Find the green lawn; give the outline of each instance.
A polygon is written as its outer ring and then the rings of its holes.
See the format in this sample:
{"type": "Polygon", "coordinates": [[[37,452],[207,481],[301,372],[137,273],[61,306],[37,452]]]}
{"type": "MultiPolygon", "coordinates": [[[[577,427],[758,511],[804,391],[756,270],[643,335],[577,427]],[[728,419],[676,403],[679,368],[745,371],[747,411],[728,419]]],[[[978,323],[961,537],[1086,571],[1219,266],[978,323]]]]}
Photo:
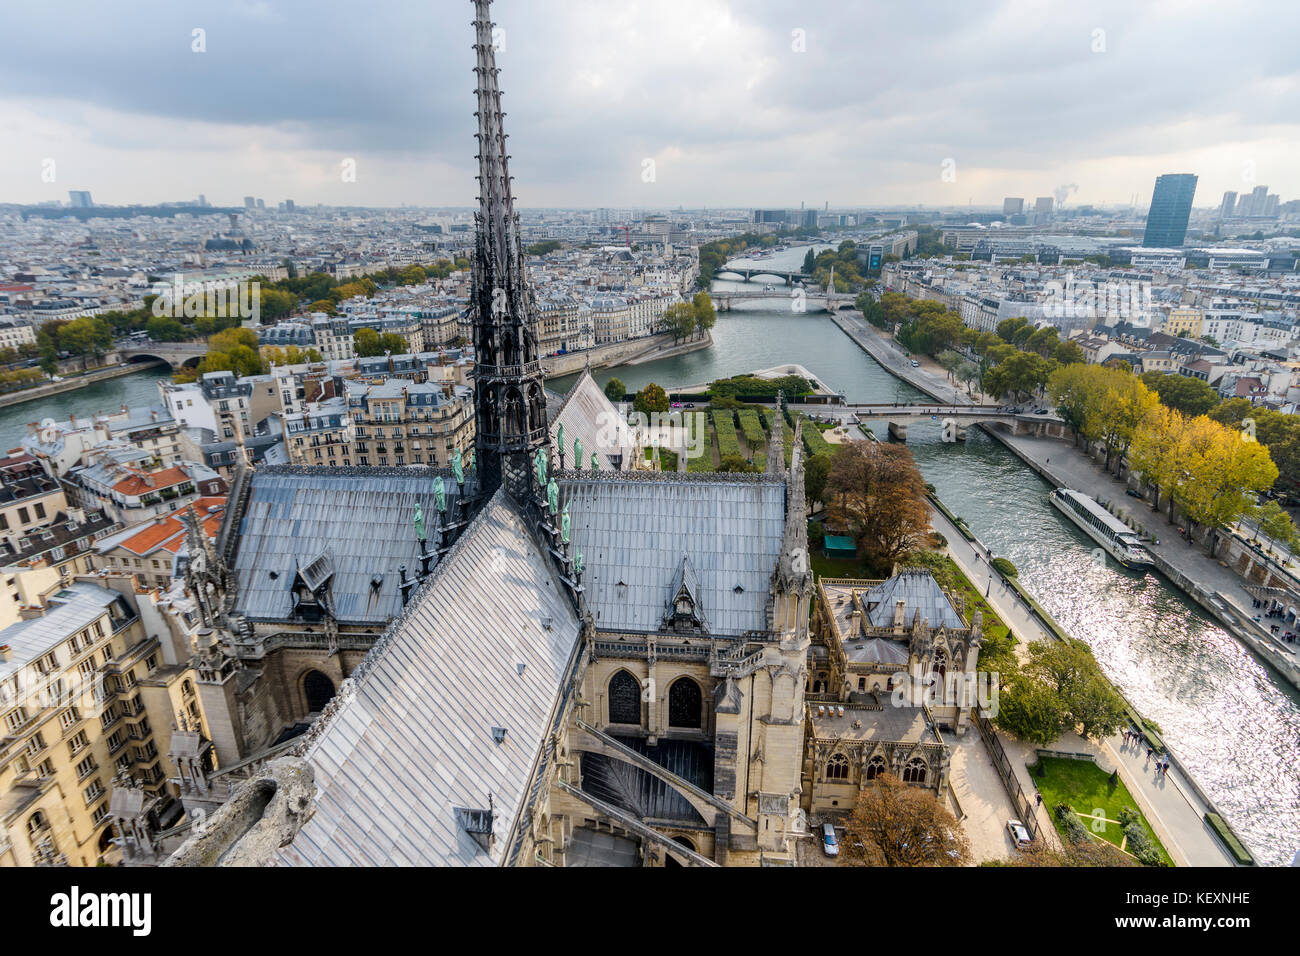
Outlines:
{"type": "Polygon", "coordinates": [[[816,577],[841,578],[873,578],[879,576],[870,573],[858,559],[847,559],[827,558],[822,551],[820,546],[810,548],[809,563],[816,577]]]}
{"type": "MultiPolygon", "coordinates": [[[[1095,815],[1099,809],[1107,821],[1116,821],[1121,810],[1128,808],[1141,812],[1122,780],[1112,784],[1109,775],[1092,761],[1047,757],[1040,757],[1041,776],[1031,767],[1031,774],[1054,824],[1064,839],[1065,833],[1055,814],[1055,807],[1064,802],[1080,814],[1095,815]]],[[[1123,830],[1117,823],[1096,821],[1087,817],[1081,817],[1081,822],[1093,835],[1119,846],[1123,840],[1123,830]]],[[[1141,822],[1167,864],[1172,865],[1167,852],[1143,816],[1141,822]]]]}

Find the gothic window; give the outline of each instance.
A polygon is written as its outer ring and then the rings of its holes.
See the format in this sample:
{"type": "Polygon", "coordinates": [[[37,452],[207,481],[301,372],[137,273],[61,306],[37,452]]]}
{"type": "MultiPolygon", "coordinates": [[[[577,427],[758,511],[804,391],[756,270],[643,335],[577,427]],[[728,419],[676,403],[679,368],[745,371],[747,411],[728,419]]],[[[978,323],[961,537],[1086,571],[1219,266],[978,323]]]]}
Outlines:
{"type": "Polygon", "coordinates": [[[945,680],[947,665],[947,656],[945,651],[941,648],[936,648],[932,669],[941,684],[945,680]]]}
{"type": "Polygon", "coordinates": [[[842,753],[836,753],[829,759],[826,769],[826,777],[830,780],[847,780],[849,775],[849,761],[842,753]]]}
{"type": "Polygon", "coordinates": [[[882,755],[876,755],[869,760],[866,769],[866,779],[870,782],[886,772],[886,763],[882,755]]]}
{"type": "Polygon", "coordinates": [[[689,678],[682,678],[671,684],[668,697],[669,723],[670,727],[698,728],[702,727],[702,693],[698,684],[689,678]]]}
{"type": "Polygon", "coordinates": [[[928,768],[925,761],[920,758],[914,758],[909,760],[904,769],[903,776],[903,781],[909,783],[925,783],[928,768]]]}
{"type": "Polygon", "coordinates": [[[641,721],[641,689],[640,682],[626,670],[620,670],[611,680],[609,686],[609,723],[640,725],[641,721]]]}

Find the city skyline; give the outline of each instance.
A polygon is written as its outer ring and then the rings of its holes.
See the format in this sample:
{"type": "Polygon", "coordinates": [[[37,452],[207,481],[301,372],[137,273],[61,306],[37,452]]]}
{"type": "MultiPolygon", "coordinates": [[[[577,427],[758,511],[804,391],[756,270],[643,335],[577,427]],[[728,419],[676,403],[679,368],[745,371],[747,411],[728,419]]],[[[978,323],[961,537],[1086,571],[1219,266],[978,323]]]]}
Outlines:
{"type": "MultiPolygon", "coordinates": [[[[1147,11],[1113,5],[1083,12],[1035,11],[1011,2],[992,10],[903,11],[872,7],[802,10],[792,3],[705,3],[573,5],[503,3],[500,59],[537,79],[509,96],[520,208],[799,206],[998,206],[1003,196],[1041,196],[1074,184],[1068,203],[1148,206],[1155,176],[1176,169],[1198,174],[1203,206],[1229,190],[1245,193],[1261,182],[1285,197],[1300,195],[1300,177],[1286,158],[1297,142],[1300,56],[1287,45],[1289,12],[1247,7],[1230,12],[1174,4],[1147,11]],[[1219,50],[1213,82],[1189,102],[1184,61],[1212,44],[1219,50]],[[1133,109],[1114,109],[1135,88],[1144,91],[1133,109]]],[[[0,202],[66,201],[69,190],[89,190],[99,204],[153,203],[204,193],[214,205],[238,206],[248,193],[310,205],[470,207],[475,193],[459,95],[471,57],[453,38],[465,15],[456,7],[376,9],[357,23],[344,7],[239,3],[228,8],[201,4],[182,11],[150,3],[110,18],[81,3],[59,36],[68,56],[45,58],[38,43],[14,48],[0,65],[0,126],[11,146],[0,160],[0,202]],[[113,59],[128,41],[143,70],[117,70],[113,59]],[[352,39],[348,51],[327,52],[344,32],[352,39]],[[354,161],[355,181],[345,181],[346,160],[354,161]]],[[[37,5],[11,13],[12,36],[39,35],[44,9],[37,5]]]]}

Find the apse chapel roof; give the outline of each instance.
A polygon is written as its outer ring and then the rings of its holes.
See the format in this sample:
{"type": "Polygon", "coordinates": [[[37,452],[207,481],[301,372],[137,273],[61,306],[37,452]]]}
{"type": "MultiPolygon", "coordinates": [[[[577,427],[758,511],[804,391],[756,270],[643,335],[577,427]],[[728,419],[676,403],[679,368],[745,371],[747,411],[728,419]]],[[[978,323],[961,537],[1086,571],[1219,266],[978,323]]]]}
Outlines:
{"type": "Polygon", "coordinates": [[[604,630],[658,631],[668,602],[681,580],[682,557],[686,557],[697,582],[699,606],[710,634],[725,636],[766,629],[767,591],[781,551],[785,518],[785,484],[782,478],[750,474],[665,475],[661,473],[577,474],[567,471],[559,478],[562,499],[570,504],[573,548],[583,554],[585,599],[597,628],[604,630]]]}
{"type": "Polygon", "coordinates": [[[240,518],[238,550],[232,568],[238,582],[236,612],[253,620],[287,620],[293,611],[293,590],[300,571],[314,565],[331,567],[331,575],[314,583],[328,587],[329,607],[340,623],[384,625],[402,610],[398,567],[405,564],[410,578],[420,571],[419,547],[412,519],[417,502],[422,509],[430,550],[439,544],[434,480],[445,476],[449,510],[457,496],[457,487],[448,470],[419,467],[331,469],[278,466],[260,469],[251,475],[251,493],[240,518]]]}
{"type": "Polygon", "coordinates": [[[527,794],[536,761],[550,729],[581,627],[571,600],[508,499],[499,490],[378,642],[309,734],[303,757],[314,770],[317,793],[312,816],[276,860],[283,865],[500,865],[508,852],[508,836],[527,794]],[[490,850],[470,834],[461,811],[486,810],[491,796],[492,814],[490,850]]]}

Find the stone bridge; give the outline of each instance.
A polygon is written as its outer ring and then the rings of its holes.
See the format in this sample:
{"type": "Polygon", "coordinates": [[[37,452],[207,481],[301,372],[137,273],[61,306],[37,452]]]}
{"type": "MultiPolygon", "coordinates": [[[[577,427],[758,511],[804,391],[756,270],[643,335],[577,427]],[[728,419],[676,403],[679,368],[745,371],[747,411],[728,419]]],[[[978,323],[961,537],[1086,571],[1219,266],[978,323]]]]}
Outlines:
{"type": "Polygon", "coordinates": [[[714,278],[723,278],[724,273],[741,277],[747,282],[756,277],[767,276],[780,280],[787,285],[792,285],[796,281],[806,282],[811,280],[811,276],[802,270],[791,270],[765,267],[760,265],[740,265],[726,264],[715,271],[714,278]]]}
{"type": "Polygon", "coordinates": [[[173,368],[184,366],[197,366],[199,362],[207,353],[207,344],[202,342],[177,342],[175,343],[151,343],[123,347],[118,350],[123,364],[130,364],[154,361],[164,361],[173,368]]]}
{"type": "Polygon", "coordinates": [[[838,408],[851,414],[859,422],[882,419],[887,421],[890,435],[899,440],[905,440],[907,425],[911,423],[937,421],[947,426],[951,423],[953,440],[964,440],[968,424],[994,424],[1006,429],[1013,434],[1060,438],[1068,437],[1065,423],[1055,416],[1019,413],[1005,406],[983,405],[953,405],[938,403],[917,403],[907,404],[877,403],[873,404],[847,404],[838,408]]]}
{"type": "MultiPolygon", "coordinates": [[[[769,291],[713,291],[709,293],[718,311],[730,311],[735,303],[759,300],[784,300],[793,304],[801,289],[784,289],[769,291]]],[[[823,292],[805,291],[803,298],[803,308],[798,311],[807,312],[824,311],[833,312],[843,309],[855,309],[856,296],[844,293],[835,293],[827,294],[823,292]]]]}

